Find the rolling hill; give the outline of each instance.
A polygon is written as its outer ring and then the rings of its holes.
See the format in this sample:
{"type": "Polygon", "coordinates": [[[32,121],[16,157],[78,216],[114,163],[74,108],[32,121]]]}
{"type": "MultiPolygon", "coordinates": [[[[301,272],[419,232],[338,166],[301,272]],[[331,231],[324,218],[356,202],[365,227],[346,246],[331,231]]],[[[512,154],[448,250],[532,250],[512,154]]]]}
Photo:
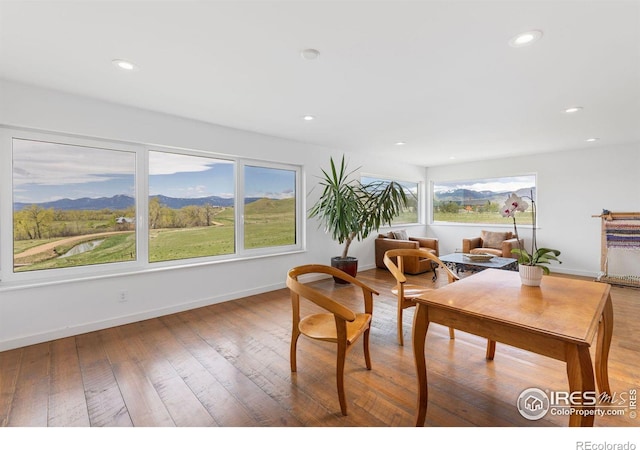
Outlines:
{"type": "MultiPolygon", "coordinates": [[[[477,191],[466,189],[455,189],[448,191],[438,192],[434,194],[434,200],[444,202],[455,202],[461,205],[480,205],[489,202],[502,204],[507,199],[512,192],[481,191],[477,191]]],[[[519,196],[524,196],[528,197],[531,195],[531,191],[530,187],[525,189],[521,189],[515,192],[519,196]]],[[[535,188],[533,188],[534,195],[535,197],[535,188]]]]}

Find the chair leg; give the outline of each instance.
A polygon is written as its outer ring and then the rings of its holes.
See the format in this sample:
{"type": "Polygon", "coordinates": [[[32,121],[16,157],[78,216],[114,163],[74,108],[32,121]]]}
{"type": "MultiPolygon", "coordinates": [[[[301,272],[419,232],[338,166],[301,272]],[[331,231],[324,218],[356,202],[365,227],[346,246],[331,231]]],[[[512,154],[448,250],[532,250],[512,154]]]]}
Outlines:
{"type": "Polygon", "coordinates": [[[347,405],[345,392],[344,387],[344,371],[346,356],[346,342],[339,342],[337,352],[336,376],[339,401],[342,414],[345,416],[347,415],[347,405]]]}
{"type": "Polygon", "coordinates": [[[292,333],[290,352],[290,360],[291,372],[297,372],[297,366],[296,353],[297,343],[300,333],[295,327],[292,333]]]}
{"type": "Polygon", "coordinates": [[[403,305],[403,301],[399,299],[398,301],[397,322],[397,336],[398,344],[403,347],[403,305]]]}
{"type": "Polygon", "coordinates": [[[449,328],[449,335],[450,339],[455,339],[455,335],[454,328],[450,327],[449,328]]]}
{"type": "Polygon", "coordinates": [[[368,328],[364,333],[363,339],[364,353],[366,366],[369,371],[372,367],[371,362],[369,347],[369,338],[370,328],[368,328]]]}

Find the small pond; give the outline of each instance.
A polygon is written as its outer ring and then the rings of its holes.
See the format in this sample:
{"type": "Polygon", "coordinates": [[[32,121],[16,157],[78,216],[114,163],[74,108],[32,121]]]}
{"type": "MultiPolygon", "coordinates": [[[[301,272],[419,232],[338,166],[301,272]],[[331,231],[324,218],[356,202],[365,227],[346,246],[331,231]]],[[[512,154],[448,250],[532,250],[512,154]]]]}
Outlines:
{"type": "Polygon", "coordinates": [[[73,247],[67,252],[58,258],[63,258],[83,253],[94,249],[102,243],[105,240],[104,239],[96,240],[84,242],[73,247]]]}

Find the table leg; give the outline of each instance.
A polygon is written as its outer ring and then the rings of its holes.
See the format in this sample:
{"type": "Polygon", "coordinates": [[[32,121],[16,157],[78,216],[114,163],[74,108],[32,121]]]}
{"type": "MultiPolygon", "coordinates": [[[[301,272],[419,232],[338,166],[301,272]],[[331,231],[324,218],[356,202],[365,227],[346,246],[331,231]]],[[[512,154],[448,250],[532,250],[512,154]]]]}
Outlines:
{"type": "Polygon", "coordinates": [[[428,395],[425,350],[425,342],[429,323],[428,314],[428,306],[418,303],[414,315],[412,335],[414,356],[416,365],[418,388],[418,398],[416,422],[416,426],[423,427],[426,417],[428,395]]]}
{"type": "Polygon", "coordinates": [[[611,392],[608,375],[608,356],[612,337],[613,325],[613,312],[611,296],[609,295],[605,304],[601,320],[599,324],[595,361],[595,372],[598,388],[600,393],[606,392],[611,397],[611,392]]]}
{"type": "MultiPolygon", "coordinates": [[[[595,385],[594,376],[591,358],[588,346],[580,345],[566,344],[566,360],[570,394],[576,393],[595,392],[595,385]]],[[[576,409],[582,410],[583,414],[571,414],[569,422],[569,426],[573,427],[578,426],[593,426],[594,421],[595,405],[588,406],[576,406],[576,409]]]]}
{"type": "Polygon", "coordinates": [[[486,355],[486,359],[489,360],[493,360],[495,355],[496,343],[495,341],[489,339],[487,342],[486,355]]]}

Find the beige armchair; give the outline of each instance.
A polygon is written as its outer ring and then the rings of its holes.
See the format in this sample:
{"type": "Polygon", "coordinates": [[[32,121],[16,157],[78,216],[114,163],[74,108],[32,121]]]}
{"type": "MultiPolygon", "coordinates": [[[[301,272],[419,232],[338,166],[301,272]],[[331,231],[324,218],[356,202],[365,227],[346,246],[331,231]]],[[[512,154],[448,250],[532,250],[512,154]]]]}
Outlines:
{"type": "Polygon", "coordinates": [[[482,230],[480,237],[462,239],[462,253],[481,254],[485,253],[500,257],[517,258],[517,255],[512,255],[511,250],[518,248],[518,241],[514,236],[512,232],[495,232],[482,230]]]}
{"type": "MultiPolygon", "coordinates": [[[[375,255],[376,267],[384,269],[387,269],[384,260],[384,255],[388,250],[403,249],[423,249],[428,251],[434,255],[439,257],[439,246],[437,238],[409,237],[393,232],[386,234],[379,234],[375,241],[375,255]],[[403,238],[399,239],[394,237],[394,234],[403,238]]],[[[413,275],[430,271],[434,271],[435,266],[430,259],[416,256],[409,256],[404,258],[404,272],[413,275]]]]}

